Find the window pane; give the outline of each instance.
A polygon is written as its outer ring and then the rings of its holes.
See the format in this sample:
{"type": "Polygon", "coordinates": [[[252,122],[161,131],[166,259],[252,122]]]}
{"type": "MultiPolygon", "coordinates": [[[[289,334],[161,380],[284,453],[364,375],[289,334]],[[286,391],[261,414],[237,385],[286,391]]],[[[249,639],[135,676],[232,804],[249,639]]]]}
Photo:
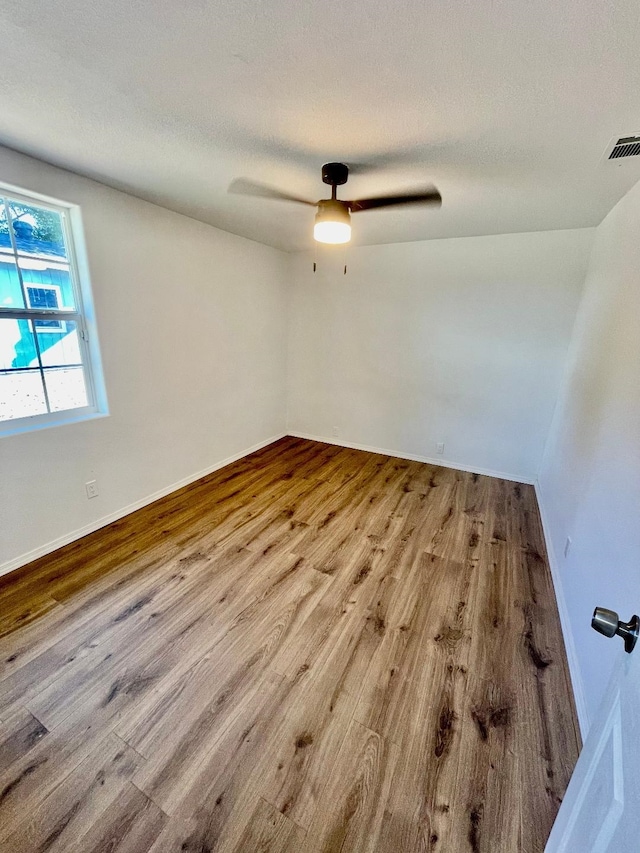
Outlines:
{"type": "MultiPolygon", "coordinates": [[[[25,308],[24,299],[17,268],[15,261],[12,256],[2,252],[0,246],[0,307],[5,308],[25,308]]],[[[3,235],[0,231],[0,241],[3,235]]]]}
{"type": "Polygon", "coordinates": [[[82,361],[77,325],[75,322],[42,320],[33,320],[39,344],[41,360],[44,367],[79,365],[82,361]],[[54,327],[44,325],[50,323],[58,324],[54,327]]]}
{"type": "Polygon", "coordinates": [[[9,223],[8,223],[4,197],[0,196],[0,255],[13,255],[13,251],[9,231],[9,223]]]}
{"type": "Polygon", "coordinates": [[[42,383],[42,378],[39,370],[29,370],[4,373],[0,371],[0,421],[42,414],[48,412],[42,383]]]}
{"type": "Polygon", "coordinates": [[[75,303],[70,272],[69,264],[64,261],[54,261],[20,256],[18,260],[30,307],[75,310],[75,303]]]}
{"type": "Polygon", "coordinates": [[[21,308],[25,306],[17,268],[13,253],[6,215],[6,209],[4,205],[4,201],[0,198],[0,307],[13,308],[21,308]]]}
{"type": "Polygon", "coordinates": [[[65,243],[61,214],[55,211],[32,204],[28,204],[8,197],[7,202],[17,249],[20,254],[25,254],[31,257],[54,259],[67,259],[68,255],[65,243]]]}
{"type": "Polygon", "coordinates": [[[32,367],[38,367],[38,361],[35,341],[30,320],[0,319],[0,369],[32,367]]]}
{"type": "Polygon", "coordinates": [[[67,368],[48,368],[44,370],[45,379],[49,401],[50,411],[58,411],[88,406],[88,401],[83,368],[79,366],[67,368]]]}

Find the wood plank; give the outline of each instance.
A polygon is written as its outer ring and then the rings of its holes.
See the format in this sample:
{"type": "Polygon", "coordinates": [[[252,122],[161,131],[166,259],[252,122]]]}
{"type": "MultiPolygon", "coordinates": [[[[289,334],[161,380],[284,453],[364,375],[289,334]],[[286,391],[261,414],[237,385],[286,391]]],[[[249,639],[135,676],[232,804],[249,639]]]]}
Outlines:
{"type": "Polygon", "coordinates": [[[218,853],[300,853],[305,850],[306,832],[299,827],[263,799],[258,798],[257,803],[250,801],[243,803],[243,807],[236,815],[238,825],[242,827],[241,833],[229,840],[224,839],[216,843],[214,847],[209,846],[207,841],[203,842],[201,834],[177,819],[172,820],[161,834],[149,852],[151,853],[200,853],[205,850],[214,850],[218,853]]]}
{"type": "Polygon", "coordinates": [[[228,853],[244,853],[244,851],[261,851],[261,853],[300,853],[304,848],[306,833],[279,811],[275,809],[263,799],[259,799],[256,809],[248,820],[245,830],[238,842],[232,848],[227,845],[218,847],[219,852],[228,851],[228,853]]]}
{"type": "Polygon", "coordinates": [[[382,642],[372,658],[366,675],[355,716],[363,725],[398,743],[402,743],[406,732],[411,730],[410,723],[421,711],[424,685],[434,678],[435,691],[444,679],[444,668],[463,664],[451,654],[464,639],[463,609],[459,608],[468,578],[461,565],[424,553],[420,562],[416,562],[412,575],[396,601],[396,613],[382,642]]]}
{"type": "Polygon", "coordinates": [[[25,814],[25,810],[34,810],[108,736],[109,728],[103,729],[99,721],[74,724],[68,730],[64,727],[54,733],[50,733],[17,759],[8,762],[8,767],[0,776],[0,843],[25,814]]]}
{"type": "Polygon", "coordinates": [[[348,729],[355,706],[355,700],[350,693],[342,689],[339,674],[325,670],[314,678],[300,679],[292,685],[286,701],[272,714],[267,745],[259,757],[251,777],[264,798],[302,827],[308,828],[317,809],[319,794],[329,776],[348,729]]]}
{"type": "Polygon", "coordinates": [[[76,839],[89,831],[104,811],[119,794],[126,781],[130,779],[142,759],[115,735],[109,735],[78,767],[76,772],[69,774],[36,808],[31,808],[28,802],[24,802],[21,810],[24,817],[7,837],[4,843],[5,849],[35,853],[51,853],[68,850],[76,839]]]}
{"type": "Polygon", "coordinates": [[[315,818],[308,831],[307,846],[308,853],[372,853],[378,849],[378,843],[385,817],[386,804],[389,797],[395,766],[398,756],[398,747],[356,722],[352,721],[338,758],[321,796],[315,818]]]}
{"type": "Polygon", "coordinates": [[[36,596],[31,596],[26,603],[18,599],[13,602],[5,600],[0,617],[0,638],[10,634],[37,619],[52,609],[59,607],[59,603],[48,594],[36,596]]]}
{"type": "Polygon", "coordinates": [[[24,708],[17,708],[13,713],[0,722],[0,776],[18,760],[30,751],[32,747],[49,733],[43,724],[24,708]]]}
{"type": "Polygon", "coordinates": [[[168,818],[154,803],[132,784],[128,783],[122,789],[117,796],[95,821],[87,832],[72,846],[68,849],[69,853],[139,853],[150,849],[168,822],[168,818]]]}
{"type": "Polygon", "coordinates": [[[163,775],[142,773],[135,781],[156,801],[161,801],[165,809],[172,817],[172,830],[164,833],[171,840],[170,849],[181,849],[179,844],[185,844],[187,850],[217,849],[220,845],[233,848],[239,842],[259,795],[258,781],[254,775],[257,757],[268,747],[270,724],[273,714],[282,705],[291,689],[290,683],[273,673],[267,673],[238,714],[230,718],[227,727],[219,732],[200,762],[191,766],[188,771],[167,779],[163,775]]]}

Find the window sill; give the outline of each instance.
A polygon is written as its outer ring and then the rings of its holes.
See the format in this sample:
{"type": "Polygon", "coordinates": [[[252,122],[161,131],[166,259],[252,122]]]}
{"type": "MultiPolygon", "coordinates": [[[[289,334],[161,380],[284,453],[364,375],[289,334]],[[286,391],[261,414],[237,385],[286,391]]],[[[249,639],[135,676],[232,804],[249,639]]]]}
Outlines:
{"type": "Polygon", "coordinates": [[[0,422],[0,438],[7,436],[29,433],[44,429],[83,422],[96,419],[104,418],[109,416],[109,412],[84,408],[39,415],[0,422]]]}

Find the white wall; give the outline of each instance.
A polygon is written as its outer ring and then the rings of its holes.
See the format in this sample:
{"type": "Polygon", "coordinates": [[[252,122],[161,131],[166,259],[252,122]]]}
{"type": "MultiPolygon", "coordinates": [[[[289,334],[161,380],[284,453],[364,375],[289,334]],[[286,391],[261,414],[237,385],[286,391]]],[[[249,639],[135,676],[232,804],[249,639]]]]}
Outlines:
{"type": "Polygon", "coordinates": [[[111,417],[0,439],[0,573],[96,524],[138,502],[285,431],[286,287],[286,256],[279,251],[224,232],[6,149],[0,149],[0,181],[81,205],[83,216],[111,417]],[[97,478],[100,496],[88,501],[84,489],[85,480],[97,478]]]}
{"type": "Polygon", "coordinates": [[[315,275],[310,255],[292,257],[288,372],[288,425],[291,432],[426,458],[436,458],[436,442],[445,442],[443,463],[531,482],[535,479],[554,408],[575,315],[584,282],[594,229],[586,229],[427,241],[349,249],[347,276],[342,275],[343,249],[320,251],[315,275]]]}
{"type": "Polygon", "coordinates": [[[539,477],[539,499],[545,516],[547,537],[555,560],[558,599],[564,598],[569,619],[564,631],[574,651],[573,673],[578,702],[583,701],[583,729],[596,712],[615,657],[623,654],[621,640],[607,641],[589,627],[594,606],[603,606],[618,610],[623,619],[640,612],[640,183],[626,195],[598,227],[586,284],[568,360],[567,375],[552,426],[539,477]],[[573,540],[566,560],[563,552],[567,535],[573,540]]]}

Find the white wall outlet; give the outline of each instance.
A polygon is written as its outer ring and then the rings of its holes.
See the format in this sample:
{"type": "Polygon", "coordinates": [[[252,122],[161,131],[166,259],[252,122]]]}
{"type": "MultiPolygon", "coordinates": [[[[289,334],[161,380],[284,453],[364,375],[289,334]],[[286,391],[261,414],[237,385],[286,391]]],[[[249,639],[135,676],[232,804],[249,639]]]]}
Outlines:
{"type": "Polygon", "coordinates": [[[571,537],[567,537],[566,540],[564,548],[564,556],[566,559],[568,555],[571,547],[572,541],[571,537]]]}
{"type": "Polygon", "coordinates": [[[445,446],[443,442],[438,442],[436,445],[436,452],[439,456],[444,454],[444,446],[445,446]]]}
{"type": "Polygon", "coordinates": [[[334,437],[338,437],[339,433],[339,427],[337,426],[333,426],[332,429],[332,436],[334,437]]]}
{"type": "Polygon", "coordinates": [[[88,499],[94,498],[98,496],[99,492],[97,482],[95,479],[85,483],[86,494],[88,499]]]}

